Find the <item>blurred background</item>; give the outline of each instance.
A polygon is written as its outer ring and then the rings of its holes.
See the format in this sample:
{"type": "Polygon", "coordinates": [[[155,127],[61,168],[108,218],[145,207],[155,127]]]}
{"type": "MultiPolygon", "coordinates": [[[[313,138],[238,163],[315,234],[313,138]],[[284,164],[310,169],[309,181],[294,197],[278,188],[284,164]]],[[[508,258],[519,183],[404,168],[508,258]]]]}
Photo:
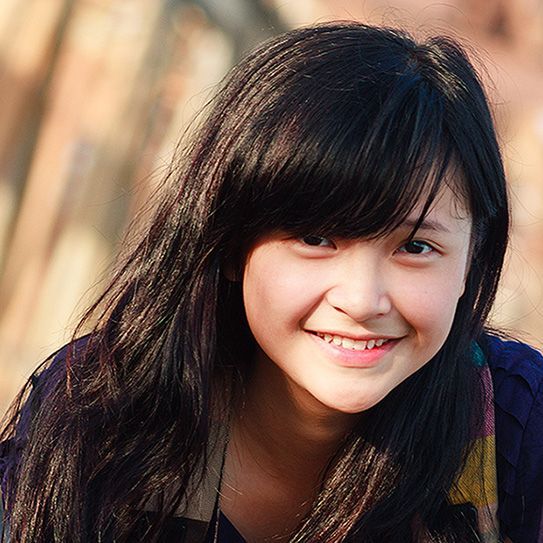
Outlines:
{"type": "Polygon", "coordinates": [[[458,37],[476,52],[472,58],[484,75],[495,112],[513,198],[514,231],[507,269],[493,317],[496,324],[541,347],[543,336],[543,0],[448,0],[444,2],[407,0],[2,0],[0,7],[0,412],[4,409],[37,363],[68,339],[78,317],[96,294],[116,253],[128,221],[147,200],[170,161],[178,137],[232,64],[254,45],[275,34],[294,27],[334,19],[356,19],[372,23],[398,25],[422,34],[443,32],[458,37]]]}

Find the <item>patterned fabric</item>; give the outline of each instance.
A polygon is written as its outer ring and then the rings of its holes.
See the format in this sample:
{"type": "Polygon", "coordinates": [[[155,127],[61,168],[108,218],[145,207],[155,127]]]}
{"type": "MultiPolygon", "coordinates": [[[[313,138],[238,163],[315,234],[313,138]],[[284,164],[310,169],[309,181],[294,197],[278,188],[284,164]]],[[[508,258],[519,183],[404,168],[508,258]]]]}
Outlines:
{"type": "MultiPolygon", "coordinates": [[[[450,496],[451,501],[456,504],[471,503],[478,509],[479,527],[485,542],[508,541],[515,543],[543,543],[543,356],[537,351],[522,343],[515,341],[504,341],[494,336],[485,336],[481,343],[487,363],[481,370],[487,392],[483,430],[479,436],[474,436],[474,444],[466,466],[450,496]],[[499,524],[501,540],[496,532],[499,524]],[[496,522],[496,502],[499,504],[496,522]]],[[[18,459],[19,448],[0,443],[0,486],[5,490],[6,472],[18,459]]],[[[62,367],[62,351],[50,369],[41,374],[35,388],[45,390],[55,382],[58,370],[62,367]]],[[[227,543],[243,541],[226,518],[221,518],[221,528],[225,527],[224,538],[218,540],[227,543]]],[[[187,518],[174,518],[179,534],[185,529],[187,518]]],[[[22,425],[26,425],[29,421],[23,416],[22,425]]],[[[0,522],[2,517],[0,499],[0,522]]]]}
{"type": "Polygon", "coordinates": [[[492,376],[495,399],[496,440],[498,485],[498,518],[502,535],[506,536],[514,543],[543,543],[543,357],[541,353],[523,343],[516,341],[504,341],[495,337],[487,337],[485,351],[492,376]]]}
{"type": "Polygon", "coordinates": [[[491,374],[486,364],[481,369],[485,393],[485,400],[482,426],[479,435],[475,435],[466,465],[449,497],[453,504],[470,503],[477,508],[478,526],[480,535],[485,543],[494,543],[499,541],[499,531],[497,518],[498,498],[497,486],[495,433],[494,398],[491,374]]]}

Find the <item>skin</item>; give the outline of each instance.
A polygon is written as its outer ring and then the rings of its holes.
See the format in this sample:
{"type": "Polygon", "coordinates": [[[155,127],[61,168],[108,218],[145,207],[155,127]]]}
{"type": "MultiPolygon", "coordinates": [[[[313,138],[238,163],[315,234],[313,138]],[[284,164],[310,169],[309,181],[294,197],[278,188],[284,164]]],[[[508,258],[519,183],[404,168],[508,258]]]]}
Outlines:
{"type": "Polygon", "coordinates": [[[221,501],[221,508],[249,542],[267,541],[273,534],[287,534],[295,528],[314,496],[323,470],[341,440],[364,411],[375,405],[399,384],[429,361],[442,346],[450,330],[458,301],[462,294],[469,264],[471,220],[450,189],[444,188],[413,239],[409,242],[413,220],[418,217],[417,209],[406,223],[379,240],[320,238],[312,235],[301,239],[277,231],[257,241],[248,254],[244,267],[243,290],[247,319],[259,347],[254,362],[254,376],[249,384],[245,404],[235,423],[225,467],[226,483],[221,501]],[[388,339],[381,347],[360,351],[351,349],[353,341],[388,339]],[[337,346],[323,338],[324,334],[348,338],[337,346]]]}

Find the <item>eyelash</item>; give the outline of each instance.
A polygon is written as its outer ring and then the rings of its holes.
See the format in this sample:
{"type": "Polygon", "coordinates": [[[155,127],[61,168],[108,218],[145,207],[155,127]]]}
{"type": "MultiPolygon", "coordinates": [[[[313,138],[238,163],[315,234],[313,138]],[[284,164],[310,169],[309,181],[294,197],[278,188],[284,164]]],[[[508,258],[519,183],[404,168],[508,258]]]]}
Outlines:
{"type": "Polygon", "coordinates": [[[299,238],[299,240],[305,245],[312,247],[330,247],[335,248],[336,246],[332,240],[323,236],[313,235],[307,235],[299,238]],[[317,243],[312,243],[312,241],[317,241],[317,243]],[[322,242],[327,242],[323,246],[322,242]]]}
{"type": "MultiPolygon", "coordinates": [[[[402,244],[396,252],[417,256],[422,255],[427,255],[435,252],[435,248],[428,242],[421,240],[413,239],[402,244]],[[405,249],[410,246],[413,247],[423,248],[422,252],[411,252],[405,249]]],[[[336,248],[336,244],[331,240],[323,236],[313,235],[307,235],[299,238],[299,240],[306,246],[319,248],[324,247],[336,248]]]]}
{"type": "Polygon", "coordinates": [[[414,239],[407,242],[401,245],[397,252],[399,252],[417,256],[420,255],[426,255],[435,252],[435,248],[431,244],[427,242],[422,240],[418,240],[414,239]],[[428,250],[421,252],[410,252],[404,249],[409,245],[417,247],[422,247],[428,250]]]}

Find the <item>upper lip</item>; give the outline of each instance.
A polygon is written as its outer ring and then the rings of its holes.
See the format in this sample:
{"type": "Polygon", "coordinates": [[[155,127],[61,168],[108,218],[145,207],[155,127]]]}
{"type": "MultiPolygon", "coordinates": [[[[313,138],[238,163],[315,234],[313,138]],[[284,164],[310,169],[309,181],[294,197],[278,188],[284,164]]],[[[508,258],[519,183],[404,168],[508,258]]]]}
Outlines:
{"type": "Polygon", "coordinates": [[[327,334],[333,336],[338,336],[351,339],[355,341],[365,341],[383,339],[389,340],[398,339],[403,336],[398,335],[378,334],[358,334],[350,332],[345,332],[326,330],[307,330],[308,332],[316,334],[327,334]]]}

